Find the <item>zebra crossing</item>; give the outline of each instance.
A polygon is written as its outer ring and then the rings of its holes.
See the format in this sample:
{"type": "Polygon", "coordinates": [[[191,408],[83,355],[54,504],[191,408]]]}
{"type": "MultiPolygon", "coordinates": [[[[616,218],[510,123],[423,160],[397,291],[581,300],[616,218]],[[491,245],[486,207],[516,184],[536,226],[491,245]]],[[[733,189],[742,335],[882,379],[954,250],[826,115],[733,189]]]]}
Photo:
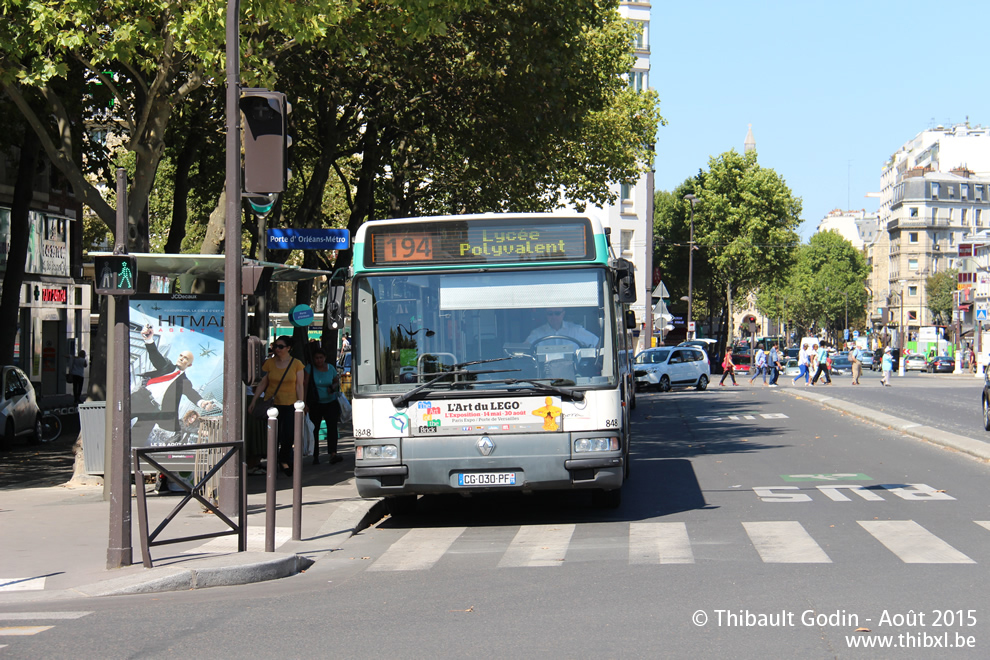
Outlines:
{"type": "MultiPolygon", "coordinates": [[[[54,621],[78,619],[93,613],[91,611],[55,611],[51,612],[0,612],[0,637],[16,637],[33,636],[56,627],[52,625],[18,625],[10,626],[2,625],[6,622],[28,621],[34,624],[44,621],[54,621]]],[[[5,648],[8,644],[0,644],[0,649],[5,648]]]]}
{"type": "MultiPolygon", "coordinates": [[[[632,565],[693,564],[706,561],[697,557],[689,523],[680,522],[631,522],[615,524],[621,539],[576,536],[577,524],[550,524],[523,526],[508,540],[487,540],[491,553],[500,554],[494,568],[558,567],[566,564],[569,555],[576,559],[595,552],[610,552],[618,557],[618,545],[625,543],[623,558],[632,565]]],[[[487,532],[485,528],[444,527],[440,528],[415,528],[404,532],[370,563],[367,570],[374,572],[430,570],[448,556],[464,556],[477,553],[473,550],[487,532]]],[[[867,520],[857,522],[858,528],[850,528],[855,542],[868,543],[879,552],[883,549],[905,564],[976,564],[975,560],[912,520],[867,520]]],[[[761,562],[768,564],[833,564],[833,559],[800,521],[751,521],[741,523],[746,538],[761,562]]],[[[990,532],[990,520],[972,522],[990,532]]],[[[716,545],[738,544],[737,536],[716,545]]],[[[732,556],[746,558],[746,553],[734,552],[732,556]]],[[[702,545],[711,545],[712,541],[703,539],[702,545]]]]}

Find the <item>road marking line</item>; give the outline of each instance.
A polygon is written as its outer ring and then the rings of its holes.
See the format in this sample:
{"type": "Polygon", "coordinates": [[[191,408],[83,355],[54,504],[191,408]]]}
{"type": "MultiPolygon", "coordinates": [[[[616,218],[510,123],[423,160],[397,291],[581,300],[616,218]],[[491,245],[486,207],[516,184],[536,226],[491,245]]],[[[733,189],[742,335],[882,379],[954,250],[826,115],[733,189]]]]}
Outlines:
{"type": "Polygon", "coordinates": [[[831,563],[831,559],[812,538],[798,521],[769,521],[767,522],[746,522],[742,523],[752,542],[765,563],[831,563]]]}
{"type": "Polygon", "coordinates": [[[0,621],[31,620],[53,620],[78,619],[93,613],[92,611],[67,611],[61,612],[55,611],[53,612],[18,612],[0,613],[0,621]]]}
{"type": "Polygon", "coordinates": [[[556,566],[563,563],[570,540],[576,526],[572,524],[564,525],[534,525],[521,528],[510,543],[509,547],[498,564],[499,568],[514,567],[556,566]]]}
{"type": "Polygon", "coordinates": [[[986,529],[990,530],[990,521],[973,521],[977,524],[985,528],[986,529]]]}
{"type": "Polygon", "coordinates": [[[16,627],[0,627],[0,636],[31,636],[50,629],[55,626],[18,626],[16,627]]]}
{"type": "Polygon", "coordinates": [[[682,522],[673,522],[669,523],[631,523],[629,531],[629,564],[693,564],[695,561],[686,528],[686,524],[682,522]]]}
{"type": "Polygon", "coordinates": [[[369,571],[396,571],[425,570],[431,568],[447,551],[456,539],[465,531],[466,527],[454,527],[452,528],[427,528],[413,529],[406,533],[369,567],[369,571]]]}
{"type": "Polygon", "coordinates": [[[859,525],[872,535],[905,563],[975,563],[975,561],[959,551],[912,520],[905,521],[857,521],[859,525]]]}
{"type": "MultiPolygon", "coordinates": [[[[237,544],[238,540],[236,535],[230,535],[216,538],[194,548],[182,551],[182,554],[221,553],[234,553],[238,551],[237,544]]],[[[249,526],[246,531],[246,547],[248,551],[265,551],[265,526],[249,526]]],[[[275,527],[275,548],[279,547],[291,538],[291,527],[275,527]]]]}
{"type": "Polygon", "coordinates": [[[25,578],[0,578],[0,592],[24,591],[43,590],[46,579],[45,577],[27,577],[25,578]]]}

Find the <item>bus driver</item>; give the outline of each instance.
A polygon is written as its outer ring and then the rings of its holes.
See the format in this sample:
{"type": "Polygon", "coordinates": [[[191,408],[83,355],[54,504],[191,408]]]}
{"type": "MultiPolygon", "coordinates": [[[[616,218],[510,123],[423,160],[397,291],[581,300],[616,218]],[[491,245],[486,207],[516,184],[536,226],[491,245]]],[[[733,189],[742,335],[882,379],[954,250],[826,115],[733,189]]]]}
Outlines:
{"type": "Polygon", "coordinates": [[[525,342],[531,346],[543,339],[550,337],[567,337],[576,340],[580,347],[597,347],[599,340],[597,336],[580,325],[564,321],[564,309],[557,307],[546,309],[546,316],[547,322],[536,328],[530,333],[525,342]]]}

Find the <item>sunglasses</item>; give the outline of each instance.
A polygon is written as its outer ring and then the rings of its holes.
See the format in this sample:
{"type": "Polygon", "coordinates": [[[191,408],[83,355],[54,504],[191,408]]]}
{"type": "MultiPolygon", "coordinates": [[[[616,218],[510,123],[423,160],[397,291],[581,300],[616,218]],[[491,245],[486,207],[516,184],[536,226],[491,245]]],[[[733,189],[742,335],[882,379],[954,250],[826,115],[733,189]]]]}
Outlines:
{"type": "Polygon", "coordinates": [[[285,344],[276,344],[275,343],[274,348],[279,349],[283,349],[287,347],[285,344]]]}

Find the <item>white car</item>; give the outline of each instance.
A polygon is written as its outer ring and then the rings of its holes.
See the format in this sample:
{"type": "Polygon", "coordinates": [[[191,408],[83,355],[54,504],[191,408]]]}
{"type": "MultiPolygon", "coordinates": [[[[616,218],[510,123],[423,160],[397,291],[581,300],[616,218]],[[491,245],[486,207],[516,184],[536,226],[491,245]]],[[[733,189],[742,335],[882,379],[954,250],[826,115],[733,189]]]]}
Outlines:
{"type": "Polygon", "coordinates": [[[0,381],[2,388],[0,392],[0,427],[4,441],[8,442],[17,436],[27,436],[34,441],[40,441],[42,436],[41,421],[41,412],[38,405],[34,388],[27,376],[22,370],[14,366],[3,366],[0,381]]]}
{"type": "Polygon", "coordinates": [[[664,347],[648,349],[637,355],[634,366],[637,386],[641,389],[655,388],[666,392],[673,387],[694,387],[701,391],[706,389],[710,379],[710,367],[704,351],[699,348],[678,346],[669,348],[664,347]]]}

